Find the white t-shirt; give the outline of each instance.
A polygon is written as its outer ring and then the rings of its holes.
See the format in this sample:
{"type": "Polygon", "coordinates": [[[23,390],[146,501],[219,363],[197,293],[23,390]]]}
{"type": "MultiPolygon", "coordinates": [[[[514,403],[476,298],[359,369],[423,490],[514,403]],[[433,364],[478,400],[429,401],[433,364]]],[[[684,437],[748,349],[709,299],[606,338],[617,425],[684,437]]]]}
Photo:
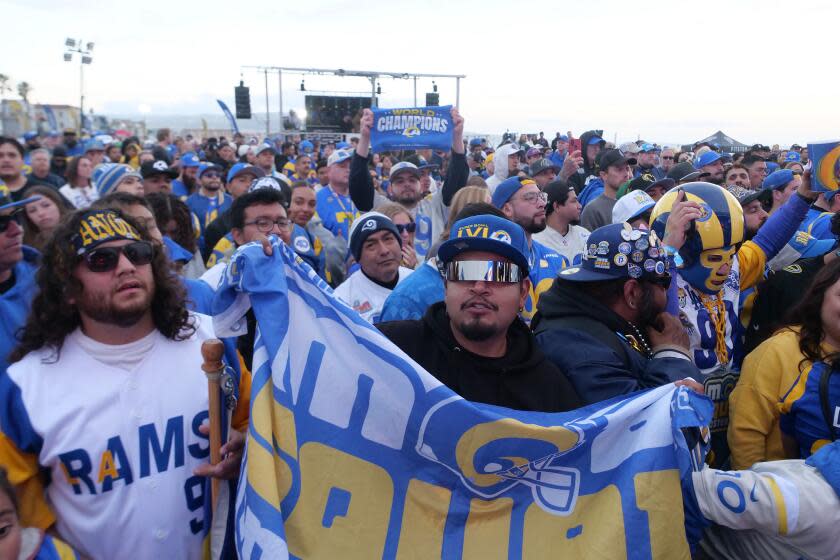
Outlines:
{"type": "MultiPolygon", "coordinates": [[[[359,313],[361,317],[371,323],[378,322],[384,303],[393,290],[382,286],[369,279],[361,270],[357,270],[333,291],[336,296],[359,313]]],[[[414,270],[405,267],[400,267],[398,284],[406,279],[414,270]]]]}
{"type": "Polygon", "coordinates": [[[567,233],[564,237],[559,231],[547,226],[542,232],[537,233],[532,236],[533,239],[557,252],[567,258],[571,266],[576,266],[580,264],[582,260],[582,255],[585,249],[587,241],[591,232],[579,225],[570,225],[567,233]]]}
{"type": "Polygon", "coordinates": [[[98,200],[99,196],[98,191],[91,186],[79,187],[72,187],[70,184],[66,184],[59,189],[60,194],[72,204],[77,209],[87,209],[94,201],[98,200]]]}
{"type": "Polygon", "coordinates": [[[208,438],[197,431],[208,415],[208,383],[202,371],[201,343],[214,336],[210,317],[195,314],[197,330],[187,341],[171,341],[155,330],[150,336],[129,345],[104,346],[76,331],[66,338],[57,361],[44,360],[52,353],[43,349],[29,354],[8,368],[9,379],[18,387],[19,409],[26,412],[16,429],[39,444],[38,464],[49,471],[52,479],[45,492],[55,514],[59,535],[79,552],[94,559],[117,558],[147,559],[170,558],[198,559],[202,557],[205,478],[192,475],[195,468],[208,461],[208,438]]]}

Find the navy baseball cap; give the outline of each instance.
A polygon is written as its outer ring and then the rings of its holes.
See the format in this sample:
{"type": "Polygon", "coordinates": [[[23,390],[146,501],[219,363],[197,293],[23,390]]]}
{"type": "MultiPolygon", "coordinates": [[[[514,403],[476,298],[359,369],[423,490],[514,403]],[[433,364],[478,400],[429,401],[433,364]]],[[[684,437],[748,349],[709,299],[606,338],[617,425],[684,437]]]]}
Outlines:
{"type": "Polygon", "coordinates": [[[208,162],[200,163],[199,169],[197,173],[197,177],[200,178],[206,171],[211,170],[215,170],[220,172],[224,170],[222,167],[216,164],[208,162]]]}
{"type": "Polygon", "coordinates": [[[471,147],[480,146],[482,142],[482,139],[480,138],[474,138],[470,140],[469,144],[471,147]]]}
{"type": "Polygon", "coordinates": [[[792,170],[788,169],[779,169],[769,174],[764,180],[761,186],[766,189],[779,189],[783,188],[794,179],[794,174],[792,170]]]}
{"type": "Polygon", "coordinates": [[[227,174],[226,181],[228,183],[234,178],[242,174],[252,174],[257,179],[265,176],[265,172],[259,167],[246,163],[237,163],[231,167],[227,174]]]}
{"type": "Polygon", "coordinates": [[[635,229],[625,222],[607,225],[593,231],[587,241],[587,246],[580,266],[565,269],[560,272],[558,278],[578,282],[594,282],[625,278],[640,278],[645,275],[652,276],[664,276],[668,269],[667,256],[655,231],[643,229],[635,229]]]}
{"type": "Polygon", "coordinates": [[[694,165],[695,169],[699,169],[703,167],[714,163],[721,159],[722,155],[716,152],[712,151],[708,151],[696,157],[694,161],[694,165]]]}
{"type": "Polygon", "coordinates": [[[450,262],[459,254],[469,251],[483,251],[497,254],[506,258],[518,266],[526,275],[529,269],[529,256],[530,252],[524,230],[517,224],[504,218],[487,214],[465,218],[454,223],[450,231],[450,237],[438,248],[438,260],[444,264],[450,262]]]}
{"type": "Polygon", "coordinates": [[[492,204],[498,208],[502,208],[518,190],[527,185],[532,184],[537,185],[532,179],[521,179],[516,176],[507,179],[498,184],[492,196],[492,204]]]}
{"type": "Polygon", "coordinates": [[[592,145],[604,142],[604,140],[600,137],[596,135],[593,135],[588,141],[588,145],[592,145]]]}

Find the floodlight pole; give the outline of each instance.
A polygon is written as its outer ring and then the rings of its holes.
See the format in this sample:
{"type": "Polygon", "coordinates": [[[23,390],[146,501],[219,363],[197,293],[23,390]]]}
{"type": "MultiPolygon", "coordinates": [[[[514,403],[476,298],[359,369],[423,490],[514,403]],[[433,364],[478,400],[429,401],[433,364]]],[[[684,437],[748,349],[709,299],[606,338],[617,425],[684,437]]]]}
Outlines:
{"type": "Polygon", "coordinates": [[[278,68],[278,84],[279,112],[279,132],[281,135],[284,134],[285,129],[283,119],[283,109],[282,86],[282,70],[278,68]]]}
{"type": "Polygon", "coordinates": [[[414,103],[414,107],[417,107],[417,78],[416,75],[413,79],[413,91],[414,103]]]}
{"type": "Polygon", "coordinates": [[[265,96],[266,112],[266,137],[270,136],[270,124],[269,101],[269,97],[268,74],[268,68],[265,71],[265,90],[266,98],[265,96]]]}
{"type": "Polygon", "coordinates": [[[82,135],[82,131],[84,115],[84,81],[83,72],[84,64],[82,63],[80,57],[80,116],[78,136],[81,142],[82,135]]]}
{"type": "Polygon", "coordinates": [[[85,48],[83,40],[79,39],[77,44],[73,39],[68,38],[65,42],[65,51],[64,58],[66,62],[71,62],[73,53],[79,54],[80,70],[80,116],[78,126],[78,135],[80,139],[82,134],[84,115],[84,65],[92,63],[92,51],[95,43],[89,42],[85,48]]]}

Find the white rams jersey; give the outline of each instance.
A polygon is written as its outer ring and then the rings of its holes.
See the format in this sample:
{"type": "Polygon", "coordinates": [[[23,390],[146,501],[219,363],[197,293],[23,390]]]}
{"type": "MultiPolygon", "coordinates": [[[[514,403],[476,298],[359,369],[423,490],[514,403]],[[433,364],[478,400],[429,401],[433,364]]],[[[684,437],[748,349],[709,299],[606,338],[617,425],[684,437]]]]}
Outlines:
{"type": "Polygon", "coordinates": [[[37,465],[49,471],[50,479],[46,492],[61,537],[84,556],[99,559],[121,558],[144,559],[175,558],[184,559],[201,558],[204,533],[205,478],[192,475],[195,468],[208,461],[208,437],[199,433],[199,426],[208,419],[208,389],[200,348],[203,341],[214,337],[211,318],[194,314],[198,330],[187,340],[173,342],[156,331],[152,349],[131,372],[101,363],[83,350],[72,334],[66,338],[57,361],[49,362],[50,351],[34,351],[8,368],[8,377],[4,379],[3,436],[0,459],[7,459],[15,453],[37,457],[37,465]]]}
{"type": "MultiPolygon", "coordinates": [[[[362,318],[371,323],[378,322],[385,300],[394,291],[371,281],[360,269],[355,272],[334,290],[336,296],[355,310],[362,318]]],[[[400,266],[398,283],[403,281],[413,270],[400,266]]]]}
{"type": "Polygon", "coordinates": [[[703,517],[715,524],[706,529],[701,546],[711,557],[732,560],[796,560],[803,557],[818,560],[840,559],[840,540],[836,535],[840,519],[840,500],[832,487],[818,471],[800,459],[759,463],[750,470],[731,472],[707,469],[692,474],[694,492],[703,517]]]}

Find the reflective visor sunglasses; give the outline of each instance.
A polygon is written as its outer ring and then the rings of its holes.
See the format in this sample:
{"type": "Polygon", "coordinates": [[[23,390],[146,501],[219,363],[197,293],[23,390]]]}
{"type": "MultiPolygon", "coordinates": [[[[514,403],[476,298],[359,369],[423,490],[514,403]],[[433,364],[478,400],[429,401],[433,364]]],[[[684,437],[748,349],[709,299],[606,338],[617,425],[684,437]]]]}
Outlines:
{"type": "Polygon", "coordinates": [[[86,263],[89,270],[93,272],[106,272],[114,270],[117,266],[121,254],[124,254],[129,261],[134,265],[139,266],[149,264],[153,257],[154,252],[151,243],[144,241],[138,241],[117,247],[105,247],[92,250],[84,255],[83,259],[86,263]]]}
{"type": "Polygon", "coordinates": [[[452,261],[442,267],[441,272],[445,279],[451,281],[478,281],[508,283],[519,283],[524,276],[518,265],[509,262],[491,261],[452,261]]]}
{"type": "Polygon", "coordinates": [[[4,233],[8,228],[13,220],[18,226],[22,226],[23,211],[23,207],[15,210],[9,214],[4,215],[0,215],[0,233],[4,233]]]}
{"type": "Polygon", "coordinates": [[[395,224],[396,227],[399,233],[401,234],[407,231],[409,233],[414,233],[416,230],[416,223],[412,222],[406,224],[395,224]]]}

